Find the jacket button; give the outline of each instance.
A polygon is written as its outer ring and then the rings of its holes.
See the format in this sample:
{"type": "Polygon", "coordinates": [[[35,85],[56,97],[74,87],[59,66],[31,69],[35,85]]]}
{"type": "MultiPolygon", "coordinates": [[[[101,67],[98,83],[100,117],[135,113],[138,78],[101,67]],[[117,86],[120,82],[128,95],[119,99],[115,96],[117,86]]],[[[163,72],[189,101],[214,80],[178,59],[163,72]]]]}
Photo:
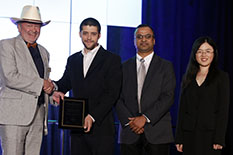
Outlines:
{"type": "Polygon", "coordinates": [[[35,96],[35,99],[37,99],[37,96],[35,96]]]}

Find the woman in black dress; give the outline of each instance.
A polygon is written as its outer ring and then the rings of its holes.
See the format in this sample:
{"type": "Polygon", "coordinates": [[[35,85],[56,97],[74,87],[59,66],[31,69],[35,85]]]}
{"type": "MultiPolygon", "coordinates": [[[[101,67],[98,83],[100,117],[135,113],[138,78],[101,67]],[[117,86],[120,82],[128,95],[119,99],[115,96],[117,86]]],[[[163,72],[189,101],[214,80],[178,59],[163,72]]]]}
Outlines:
{"type": "Polygon", "coordinates": [[[227,125],[229,98],[230,89],[229,91],[229,79],[228,74],[224,72],[219,69],[217,64],[218,60],[218,53],[214,41],[209,37],[200,37],[193,43],[192,50],[190,58],[188,67],[183,79],[182,84],[180,100],[178,119],[177,126],[175,143],[178,151],[183,153],[183,155],[220,155],[225,142],[225,134],[227,125]]]}

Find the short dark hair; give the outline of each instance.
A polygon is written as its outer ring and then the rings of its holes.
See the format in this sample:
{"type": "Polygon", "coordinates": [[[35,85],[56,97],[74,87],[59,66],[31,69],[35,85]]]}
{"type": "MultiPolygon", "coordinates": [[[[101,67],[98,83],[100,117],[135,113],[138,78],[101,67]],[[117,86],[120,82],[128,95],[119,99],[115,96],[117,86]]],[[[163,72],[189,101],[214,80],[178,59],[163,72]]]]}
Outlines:
{"type": "Polygon", "coordinates": [[[141,24],[137,26],[135,31],[134,34],[136,34],[136,32],[139,28],[146,27],[150,28],[153,34],[153,39],[154,37],[154,33],[155,35],[153,28],[149,25],[145,24],[141,24]]]}
{"type": "Polygon", "coordinates": [[[91,26],[96,26],[99,33],[101,32],[101,27],[99,22],[97,22],[99,21],[94,18],[93,18],[90,17],[85,19],[81,22],[80,27],[80,33],[82,31],[83,27],[84,26],[88,26],[86,25],[91,26]]]}

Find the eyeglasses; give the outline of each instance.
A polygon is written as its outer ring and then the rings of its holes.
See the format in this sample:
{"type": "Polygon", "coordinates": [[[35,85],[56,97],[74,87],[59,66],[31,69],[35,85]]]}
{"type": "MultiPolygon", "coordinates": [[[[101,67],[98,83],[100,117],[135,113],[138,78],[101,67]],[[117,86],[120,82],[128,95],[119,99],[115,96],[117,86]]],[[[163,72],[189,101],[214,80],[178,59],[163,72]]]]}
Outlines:
{"type": "Polygon", "coordinates": [[[199,50],[195,53],[198,55],[201,55],[205,53],[206,55],[210,55],[214,53],[213,51],[209,50],[199,50]]]}
{"type": "Polygon", "coordinates": [[[145,39],[150,39],[154,36],[150,34],[143,35],[139,34],[135,36],[137,37],[135,38],[139,39],[143,39],[145,36],[145,39]]]}

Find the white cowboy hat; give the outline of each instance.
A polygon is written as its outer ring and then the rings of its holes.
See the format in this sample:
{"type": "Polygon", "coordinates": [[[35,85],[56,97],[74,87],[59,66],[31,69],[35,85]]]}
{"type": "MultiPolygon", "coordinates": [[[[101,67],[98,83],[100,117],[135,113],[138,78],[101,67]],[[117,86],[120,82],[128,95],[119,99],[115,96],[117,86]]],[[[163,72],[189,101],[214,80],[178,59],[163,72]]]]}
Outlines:
{"type": "Polygon", "coordinates": [[[25,5],[27,6],[24,6],[21,14],[21,18],[18,18],[14,17],[10,18],[13,23],[17,25],[17,23],[22,22],[38,23],[42,25],[40,26],[44,26],[48,24],[49,22],[50,24],[50,20],[45,22],[42,21],[41,18],[39,7],[30,5],[25,5]]]}

